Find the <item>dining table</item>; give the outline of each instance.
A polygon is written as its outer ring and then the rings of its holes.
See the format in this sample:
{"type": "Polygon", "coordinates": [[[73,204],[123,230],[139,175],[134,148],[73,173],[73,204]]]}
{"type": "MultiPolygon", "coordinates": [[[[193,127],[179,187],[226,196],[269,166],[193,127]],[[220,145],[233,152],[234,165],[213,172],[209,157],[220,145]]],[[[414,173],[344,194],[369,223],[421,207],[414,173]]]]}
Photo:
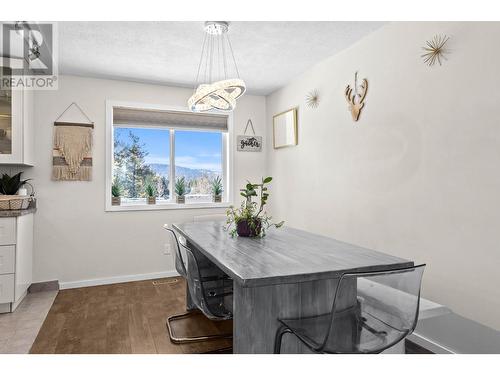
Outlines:
{"type": "MultiPolygon", "coordinates": [[[[275,335],[279,325],[278,318],[287,319],[320,315],[331,311],[336,288],[340,278],[344,273],[357,272],[369,272],[401,268],[413,266],[414,262],[381,252],[341,241],[322,235],[286,226],[279,228],[270,228],[264,237],[232,237],[224,227],[224,221],[190,222],[174,224],[173,227],[184,240],[191,251],[201,253],[233,280],[233,353],[273,353],[275,335]]],[[[282,344],[282,353],[311,353],[294,335],[285,335],[282,344]]],[[[339,302],[348,306],[356,303],[356,288],[354,284],[351,294],[346,293],[339,302]]]]}

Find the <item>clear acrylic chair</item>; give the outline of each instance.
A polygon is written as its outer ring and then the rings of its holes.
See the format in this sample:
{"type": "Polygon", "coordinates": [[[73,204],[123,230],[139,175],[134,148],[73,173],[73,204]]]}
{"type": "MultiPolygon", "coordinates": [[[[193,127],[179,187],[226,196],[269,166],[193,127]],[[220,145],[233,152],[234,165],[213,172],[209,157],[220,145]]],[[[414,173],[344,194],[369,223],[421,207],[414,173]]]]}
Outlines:
{"type": "MultiPolygon", "coordinates": [[[[227,275],[214,266],[206,257],[198,256],[201,260],[197,261],[193,254],[183,242],[172,228],[164,224],[164,228],[174,236],[175,248],[174,256],[176,269],[179,274],[186,279],[190,293],[191,300],[201,312],[211,320],[224,320],[232,318],[232,312],[229,318],[225,310],[219,307],[221,298],[226,301],[232,307],[232,282],[227,275]],[[190,265],[190,272],[188,272],[188,259],[191,258],[190,265]],[[202,290],[203,294],[201,296],[198,290],[202,290]]],[[[172,322],[177,320],[188,319],[199,312],[195,310],[191,310],[186,312],[169,316],[166,323],[170,340],[174,343],[178,344],[205,341],[215,339],[230,338],[233,334],[209,334],[185,337],[178,337],[173,333],[172,322]]]]}
{"type": "Polygon", "coordinates": [[[232,311],[233,307],[232,301],[233,289],[233,282],[221,271],[216,267],[207,265],[211,261],[200,253],[191,251],[191,249],[186,247],[185,249],[187,257],[187,282],[192,301],[200,311],[211,320],[227,320],[232,319],[233,315],[232,311]]]}
{"type": "Polygon", "coordinates": [[[274,349],[274,353],[280,353],[283,334],[289,333],[295,336],[313,352],[320,353],[354,354],[359,353],[379,353],[397,344],[413,332],[418,320],[421,282],[425,264],[406,268],[373,272],[346,273],[341,276],[336,288],[331,311],[322,315],[292,319],[279,319],[280,325],[276,334],[274,349]]]}
{"type": "Polygon", "coordinates": [[[164,229],[171,233],[174,239],[175,246],[174,259],[175,266],[176,270],[181,276],[185,278],[187,274],[184,258],[181,249],[180,241],[175,231],[167,224],[165,224],[164,229]]]}

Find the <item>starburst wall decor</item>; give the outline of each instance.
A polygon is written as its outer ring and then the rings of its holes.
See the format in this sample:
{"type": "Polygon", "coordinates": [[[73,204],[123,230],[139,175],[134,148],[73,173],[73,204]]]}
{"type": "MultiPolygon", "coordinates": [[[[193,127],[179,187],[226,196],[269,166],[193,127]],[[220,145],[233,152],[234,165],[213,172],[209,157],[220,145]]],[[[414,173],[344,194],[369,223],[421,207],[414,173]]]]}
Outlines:
{"type": "Polygon", "coordinates": [[[426,46],[421,48],[427,52],[421,56],[424,62],[429,66],[433,66],[437,61],[441,66],[442,64],[441,58],[446,60],[445,54],[449,53],[445,48],[446,43],[449,39],[449,37],[445,35],[435,35],[432,40],[426,41],[426,46]]]}
{"type": "Polygon", "coordinates": [[[305,99],[307,106],[314,109],[318,107],[319,105],[319,92],[315,89],[314,89],[307,94],[305,99]]]}

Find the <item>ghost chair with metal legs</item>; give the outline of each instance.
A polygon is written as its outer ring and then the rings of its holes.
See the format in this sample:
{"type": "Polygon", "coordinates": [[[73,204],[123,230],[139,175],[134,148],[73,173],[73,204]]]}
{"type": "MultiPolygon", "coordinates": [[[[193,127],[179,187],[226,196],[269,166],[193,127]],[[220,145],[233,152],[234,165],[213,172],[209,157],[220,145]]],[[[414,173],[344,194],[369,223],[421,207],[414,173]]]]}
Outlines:
{"type": "Polygon", "coordinates": [[[326,314],[295,319],[278,319],[280,324],[275,337],[274,352],[280,354],[283,336],[287,333],[293,335],[312,351],[316,353],[327,353],[346,354],[379,353],[399,343],[412,333],[418,321],[421,282],[425,264],[406,268],[379,271],[375,272],[346,273],[341,276],[337,285],[331,311],[326,314]]]}
{"type": "Polygon", "coordinates": [[[200,311],[208,318],[215,321],[228,320],[232,319],[233,315],[233,282],[230,278],[218,275],[214,275],[211,271],[220,272],[216,267],[203,267],[204,263],[209,261],[205,256],[198,252],[194,252],[189,248],[185,246],[185,250],[187,257],[187,280],[189,292],[193,302],[200,311]]]}
{"type": "MultiPolygon", "coordinates": [[[[207,299],[213,303],[218,298],[222,298],[219,286],[222,286],[225,291],[224,299],[232,293],[232,282],[227,275],[213,266],[208,259],[200,259],[201,265],[195,265],[198,271],[199,279],[203,285],[208,294],[207,299]]],[[[170,340],[176,344],[197,342],[231,337],[231,335],[223,334],[217,334],[180,337],[174,335],[171,322],[189,318],[200,313],[196,310],[192,310],[186,312],[169,316],[166,323],[170,340]]],[[[167,225],[163,227],[173,235],[175,242],[175,250],[174,254],[176,271],[185,278],[188,285],[188,289],[191,290],[190,281],[188,277],[187,262],[187,247],[181,241],[176,232],[167,225]]],[[[209,319],[218,320],[215,315],[212,317],[208,316],[209,319]]],[[[190,293],[193,303],[199,308],[195,301],[190,293]]],[[[206,311],[200,310],[204,313],[206,311]]]]}

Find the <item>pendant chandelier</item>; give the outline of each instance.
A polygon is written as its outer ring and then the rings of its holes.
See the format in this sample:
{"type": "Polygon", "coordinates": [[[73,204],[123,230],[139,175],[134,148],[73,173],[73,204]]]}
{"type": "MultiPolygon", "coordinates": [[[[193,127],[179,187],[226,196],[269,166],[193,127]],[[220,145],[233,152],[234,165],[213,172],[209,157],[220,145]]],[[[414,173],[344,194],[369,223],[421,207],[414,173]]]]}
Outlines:
{"type": "Polygon", "coordinates": [[[227,22],[219,21],[207,21],[205,24],[205,30],[206,34],[204,40],[196,78],[195,92],[188,100],[188,106],[192,112],[198,112],[216,110],[230,112],[236,107],[236,99],[243,95],[246,90],[245,82],[240,79],[232,47],[227,33],[229,25],[227,22]],[[234,66],[232,70],[228,63],[230,57],[234,66]]]}

